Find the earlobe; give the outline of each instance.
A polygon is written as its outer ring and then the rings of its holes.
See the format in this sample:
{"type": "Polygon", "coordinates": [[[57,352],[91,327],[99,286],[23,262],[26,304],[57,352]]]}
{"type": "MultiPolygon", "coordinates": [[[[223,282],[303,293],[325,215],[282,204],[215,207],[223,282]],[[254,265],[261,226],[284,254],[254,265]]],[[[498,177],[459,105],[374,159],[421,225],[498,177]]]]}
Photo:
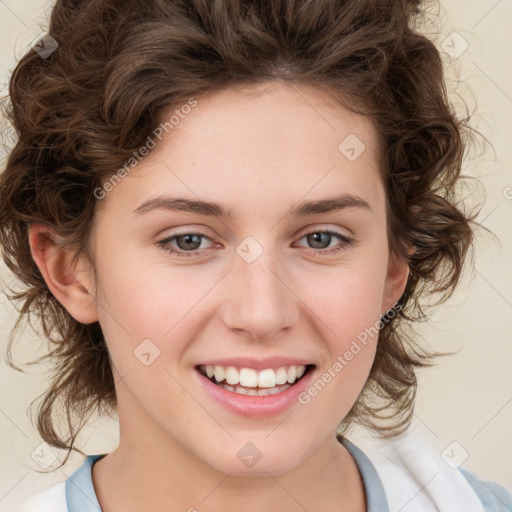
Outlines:
{"type": "Polygon", "coordinates": [[[39,223],[31,224],[29,235],[29,241],[32,257],[40,271],[49,289],[54,296],[78,322],[85,324],[93,323],[98,320],[97,306],[93,296],[90,284],[86,282],[82,283],[78,278],[78,264],[83,260],[78,257],[76,262],[72,262],[74,253],[64,247],[57,234],[49,227],[39,223]]]}

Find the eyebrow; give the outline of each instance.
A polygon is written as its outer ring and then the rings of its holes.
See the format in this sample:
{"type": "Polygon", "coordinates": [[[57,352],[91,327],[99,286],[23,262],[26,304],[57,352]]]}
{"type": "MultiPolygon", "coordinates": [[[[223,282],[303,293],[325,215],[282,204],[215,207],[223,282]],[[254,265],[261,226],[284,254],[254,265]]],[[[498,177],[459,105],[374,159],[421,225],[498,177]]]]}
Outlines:
{"type": "MultiPolygon", "coordinates": [[[[138,216],[160,209],[174,211],[181,211],[228,219],[233,219],[233,214],[232,209],[217,203],[178,197],[159,196],[146,201],[136,208],[133,213],[138,216]]],[[[329,212],[354,207],[371,210],[371,208],[367,201],[358,196],[350,194],[343,194],[340,196],[310,201],[302,201],[292,208],[288,215],[295,217],[303,217],[316,214],[329,212]]]]}

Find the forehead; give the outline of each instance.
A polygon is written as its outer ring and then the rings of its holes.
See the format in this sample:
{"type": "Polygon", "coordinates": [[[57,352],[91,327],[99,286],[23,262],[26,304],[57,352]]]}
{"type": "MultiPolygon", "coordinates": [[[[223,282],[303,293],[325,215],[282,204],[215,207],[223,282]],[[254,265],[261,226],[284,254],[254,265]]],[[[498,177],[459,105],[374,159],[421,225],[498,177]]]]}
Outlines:
{"type": "Polygon", "coordinates": [[[318,146],[319,139],[325,139],[337,156],[340,149],[338,144],[351,135],[353,141],[357,136],[360,141],[358,149],[365,145],[371,156],[377,157],[378,135],[370,119],[347,109],[324,90],[308,85],[287,84],[278,81],[246,86],[231,87],[193,99],[195,104],[192,108],[186,102],[160,111],[158,121],[162,135],[169,147],[175,139],[180,145],[184,142],[178,134],[183,133],[183,137],[199,139],[201,143],[213,143],[223,150],[229,147],[231,154],[246,153],[250,145],[252,157],[258,151],[264,151],[257,156],[274,155],[276,148],[285,156],[305,154],[318,146]]]}
{"type": "Polygon", "coordinates": [[[158,119],[162,134],[155,147],[133,169],[111,195],[121,194],[132,207],[130,213],[144,201],[166,192],[174,196],[187,197],[192,200],[203,199],[225,204],[233,216],[241,215],[245,209],[254,211],[270,205],[277,215],[279,207],[290,206],[300,200],[350,195],[359,197],[370,204],[381,201],[382,195],[378,156],[377,133],[368,118],[354,113],[338,105],[321,91],[310,87],[271,83],[239,89],[227,89],[195,99],[195,106],[181,109],[178,105],[162,111],[158,119]]]}

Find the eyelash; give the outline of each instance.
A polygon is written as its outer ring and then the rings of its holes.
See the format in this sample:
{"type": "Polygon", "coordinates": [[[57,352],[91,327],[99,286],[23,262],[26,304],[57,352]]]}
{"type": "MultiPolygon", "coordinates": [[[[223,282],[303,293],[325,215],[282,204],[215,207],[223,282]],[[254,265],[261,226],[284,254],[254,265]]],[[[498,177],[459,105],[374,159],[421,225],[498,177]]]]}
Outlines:
{"type": "MultiPolygon", "coordinates": [[[[327,234],[335,237],[342,242],[342,245],[331,249],[309,249],[322,255],[330,255],[335,254],[345,249],[353,244],[353,239],[350,238],[336,231],[328,230],[315,230],[306,233],[301,236],[301,239],[309,235],[322,233],[323,234],[327,234]]],[[[193,257],[202,251],[201,250],[187,251],[179,250],[181,251],[174,250],[169,244],[178,238],[189,235],[199,236],[208,239],[210,238],[203,233],[193,232],[183,232],[185,233],[177,234],[157,242],[157,245],[166,251],[176,256],[188,258],[193,257]]],[[[205,249],[203,251],[208,251],[212,249],[205,249]]]]}

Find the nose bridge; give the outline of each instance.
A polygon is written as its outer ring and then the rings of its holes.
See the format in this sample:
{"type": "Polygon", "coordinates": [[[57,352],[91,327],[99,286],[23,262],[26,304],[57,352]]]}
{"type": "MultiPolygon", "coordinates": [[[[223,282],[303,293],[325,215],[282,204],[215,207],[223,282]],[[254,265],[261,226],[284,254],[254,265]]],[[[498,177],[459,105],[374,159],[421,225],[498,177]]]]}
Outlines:
{"type": "Polygon", "coordinates": [[[265,246],[253,237],[247,237],[236,248],[237,253],[231,278],[232,282],[231,295],[228,300],[229,306],[229,312],[225,320],[228,327],[246,330],[250,332],[253,337],[261,339],[272,336],[282,329],[289,327],[295,322],[298,316],[298,310],[297,299],[287,285],[288,278],[285,262],[280,261],[273,248],[269,246],[265,246]]]}

